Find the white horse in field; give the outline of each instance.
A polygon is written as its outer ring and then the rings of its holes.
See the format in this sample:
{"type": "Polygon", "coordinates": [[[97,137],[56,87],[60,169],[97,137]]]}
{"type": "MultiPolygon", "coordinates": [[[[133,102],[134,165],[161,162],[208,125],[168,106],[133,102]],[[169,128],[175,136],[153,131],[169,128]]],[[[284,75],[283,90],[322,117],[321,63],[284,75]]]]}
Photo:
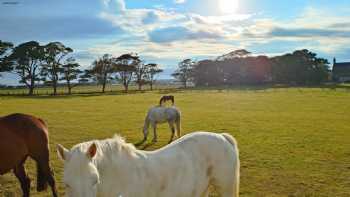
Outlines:
{"type": "Polygon", "coordinates": [[[150,125],[152,126],[154,134],[153,140],[151,141],[156,142],[157,140],[157,134],[156,132],[157,128],[157,124],[162,123],[168,122],[170,128],[172,133],[170,138],[169,143],[173,141],[175,134],[175,126],[176,128],[176,136],[179,137],[181,136],[181,114],[179,110],[175,107],[174,106],[170,107],[159,106],[155,106],[155,107],[150,108],[146,116],[143,129],[144,137],[142,143],[146,141],[148,136],[148,130],[150,125]]]}
{"type": "Polygon", "coordinates": [[[208,185],[215,185],[222,197],[237,197],[239,194],[239,153],[236,141],[233,137],[228,134],[219,134],[204,132],[197,132],[186,135],[167,146],[155,151],[144,151],[138,150],[132,145],[127,143],[119,136],[105,140],[85,142],[74,146],[70,151],[66,149],[61,145],[57,145],[58,156],[64,161],[64,173],[63,180],[66,186],[66,193],[68,197],[145,197],[192,197],[209,196],[208,185]]]}

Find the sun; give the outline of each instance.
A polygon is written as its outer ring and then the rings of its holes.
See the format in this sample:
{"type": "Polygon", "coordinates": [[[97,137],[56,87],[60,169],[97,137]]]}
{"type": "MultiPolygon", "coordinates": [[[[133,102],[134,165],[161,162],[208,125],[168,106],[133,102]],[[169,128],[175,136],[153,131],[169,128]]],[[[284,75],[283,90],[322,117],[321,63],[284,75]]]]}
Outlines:
{"type": "Polygon", "coordinates": [[[222,13],[223,12],[225,14],[231,14],[235,13],[238,8],[238,4],[239,4],[238,0],[219,0],[219,7],[222,13]]]}

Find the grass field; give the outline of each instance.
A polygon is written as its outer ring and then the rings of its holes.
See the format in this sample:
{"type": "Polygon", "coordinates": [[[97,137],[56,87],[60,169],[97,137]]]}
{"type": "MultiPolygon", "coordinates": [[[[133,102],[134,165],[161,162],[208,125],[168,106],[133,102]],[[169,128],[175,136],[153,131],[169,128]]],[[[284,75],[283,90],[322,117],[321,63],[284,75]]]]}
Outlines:
{"type": "MultiPolygon", "coordinates": [[[[174,91],[170,93],[175,96],[176,104],[182,111],[182,126],[184,133],[200,130],[219,132],[228,132],[235,136],[239,143],[241,162],[241,196],[248,197],[271,196],[322,196],[343,197],[350,196],[350,91],[313,88],[283,88],[279,89],[245,90],[196,90],[174,91]]],[[[0,97],[0,116],[16,112],[33,114],[42,118],[48,122],[50,132],[51,162],[54,168],[60,194],[65,192],[61,181],[62,175],[62,163],[58,160],[55,150],[55,144],[60,143],[68,147],[83,141],[110,137],[115,133],[122,134],[129,142],[138,142],[142,137],[141,131],[145,114],[149,106],[156,105],[161,95],[169,92],[156,91],[136,94],[82,95],[51,97],[0,97]]],[[[0,196],[10,196],[14,192],[16,197],[20,195],[19,185],[12,174],[0,177],[0,196]]],[[[171,134],[166,124],[158,128],[159,142],[148,149],[155,149],[165,145],[171,134]]],[[[27,168],[31,178],[35,180],[35,169],[32,162],[28,162],[27,168]]],[[[50,196],[50,192],[38,194],[34,191],[36,182],[32,181],[32,196],[50,196]]]]}

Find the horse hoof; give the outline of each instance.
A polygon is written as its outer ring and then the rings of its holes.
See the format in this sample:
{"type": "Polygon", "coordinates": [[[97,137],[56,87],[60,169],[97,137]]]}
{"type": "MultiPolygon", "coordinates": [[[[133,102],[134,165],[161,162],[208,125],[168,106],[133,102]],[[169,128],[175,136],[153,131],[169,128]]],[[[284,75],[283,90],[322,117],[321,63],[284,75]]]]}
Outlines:
{"type": "Polygon", "coordinates": [[[152,141],[153,143],[157,142],[157,139],[153,139],[152,141]]]}

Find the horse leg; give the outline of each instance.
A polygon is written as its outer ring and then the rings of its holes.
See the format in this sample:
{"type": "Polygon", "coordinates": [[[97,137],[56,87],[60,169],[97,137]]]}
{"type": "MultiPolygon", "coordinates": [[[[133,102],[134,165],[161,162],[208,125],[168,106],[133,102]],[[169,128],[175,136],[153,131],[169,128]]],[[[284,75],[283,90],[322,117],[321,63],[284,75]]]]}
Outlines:
{"type": "Polygon", "coordinates": [[[224,180],[217,179],[217,180],[216,184],[214,184],[218,190],[222,197],[238,197],[239,195],[239,183],[236,182],[232,180],[227,180],[227,178],[224,182],[224,180]]]}
{"type": "Polygon", "coordinates": [[[173,141],[175,133],[175,131],[174,122],[168,122],[170,128],[172,133],[171,132],[171,137],[168,143],[169,144],[173,141]]]}
{"type": "Polygon", "coordinates": [[[47,180],[49,185],[50,185],[52,193],[54,197],[57,197],[57,192],[55,184],[55,180],[53,176],[53,172],[51,170],[50,173],[48,176],[47,180]]]}
{"type": "Polygon", "coordinates": [[[14,173],[18,180],[19,180],[23,194],[23,197],[29,197],[30,195],[30,180],[25,171],[24,165],[24,161],[18,165],[14,168],[14,173]]]}
{"type": "Polygon", "coordinates": [[[154,135],[152,142],[155,142],[153,143],[157,142],[157,132],[156,134],[157,124],[156,123],[152,123],[152,124],[154,135]]]}
{"type": "Polygon", "coordinates": [[[149,117],[147,117],[144,124],[143,133],[144,137],[143,140],[139,143],[141,144],[145,142],[146,141],[147,141],[148,134],[150,122],[148,118],[149,117]]]}
{"type": "Polygon", "coordinates": [[[180,117],[175,121],[176,127],[176,134],[177,138],[180,138],[181,136],[181,122],[180,117]]]}
{"type": "Polygon", "coordinates": [[[140,142],[141,144],[145,142],[146,140],[147,142],[148,133],[148,129],[144,129],[143,134],[144,136],[142,141],[140,142]]]}

